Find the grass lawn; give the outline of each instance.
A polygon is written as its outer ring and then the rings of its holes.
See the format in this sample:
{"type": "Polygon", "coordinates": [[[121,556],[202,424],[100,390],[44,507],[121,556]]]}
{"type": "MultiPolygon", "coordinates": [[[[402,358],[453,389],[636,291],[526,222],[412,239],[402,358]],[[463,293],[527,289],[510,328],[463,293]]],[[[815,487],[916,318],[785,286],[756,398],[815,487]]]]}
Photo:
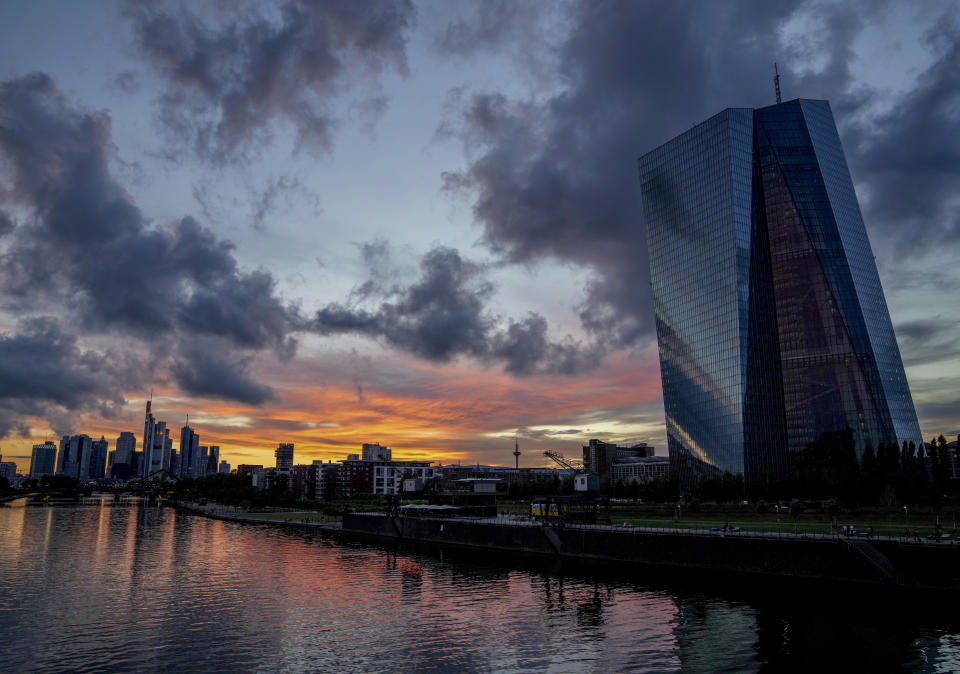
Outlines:
{"type": "MultiPolygon", "coordinates": [[[[833,518],[824,512],[804,511],[796,520],[787,512],[756,513],[751,506],[727,506],[703,505],[703,512],[695,513],[682,510],[678,521],[673,507],[647,506],[619,503],[611,506],[611,524],[670,529],[712,529],[729,524],[745,532],[770,532],[818,534],[841,534],[843,525],[854,525],[857,532],[864,532],[871,526],[874,535],[902,537],[906,526],[924,538],[934,534],[938,515],[929,509],[918,508],[909,510],[905,517],[903,508],[866,508],[842,511],[835,517],[837,526],[832,526],[833,518]]],[[[327,514],[311,511],[288,511],[284,512],[238,513],[247,518],[280,521],[298,521],[339,522],[343,518],[338,514],[327,514]]],[[[502,514],[530,515],[530,503],[522,501],[498,501],[498,512],[502,514]]],[[[960,519],[960,509],[949,508],[939,515],[942,534],[950,533],[960,519]]],[[[372,504],[364,503],[365,509],[369,509],[372,504]]]]}
{"type": "MultiPolygon", "coordinates": [[[[701,512],[694,513],[682,508],[678,522],[672,506],[643,506],[626,503],[613,503],[611,509],[611,524],[672,529],[711,529],[728,523],[744,532],[781,532],[786,533],[841,534],[843,525],[853,525],[857,532],[864,532],[872,526],[874,535],[902,537],[907,525],[912,533],[915,528],[922,538],[934,534],[938,515],[928,508],[910,508],[905,516],[902,507],[878,507],[843,510],[835,516],[837,527],[832,527],[833,518],[826,513],[809,510],[802,513],[796,520],[787,512],[776,513],[773,509],[763,514],[755,512],[755,506],[720,506],[705,504],[701,512]]],[[[950,533],[960,521],[960,510],[951,506],[939,514],[942,534],[950,533]]],[[[498,508],[499,513],[529,514],[529,504],[522,501],[499,501],[498,508]]]]}
{"type": "MultiPolygon", "coordinates": [[[[833,518],[825,513],[813,512],[804,512],[795,520],[788,512],[759,514],[754,512],[731,511],[691,513],[682,511],[677,522],[673,510],[654,510],[642,511],[614,508],[611,513],[611,519],[614,524],[624,523],[637,526],[694,529],[708,529],[722,526],[727,523],[744,531],[769,532],[832,534],[842,533],[842,525],[853,525],[857,532],[864,532],[871,526],[874,535],[891,536],[903,536],[905,527],[909,526],[911,534],[915,528],[920,536],[924,537],[934,534],[936,527],[936,516],[932,513],[918,513],[905,519],[902,510],[878,509],[840,513],[835,516],[837,527],[832,526],[833,518]]],[[[954,527],[954,515],[950,513],[940,516],[942,534],[949,533],[954,527]]]]}
{"type": "Polygon", "coordinates": [[[301,521],[305,519],[312,521],[329,522],[339,522],[342,517],[313,512],[269,512],[265,513],[237,513],[242,517],[251,519],[278,520],[282,521],[286,520],[301,521]]]}

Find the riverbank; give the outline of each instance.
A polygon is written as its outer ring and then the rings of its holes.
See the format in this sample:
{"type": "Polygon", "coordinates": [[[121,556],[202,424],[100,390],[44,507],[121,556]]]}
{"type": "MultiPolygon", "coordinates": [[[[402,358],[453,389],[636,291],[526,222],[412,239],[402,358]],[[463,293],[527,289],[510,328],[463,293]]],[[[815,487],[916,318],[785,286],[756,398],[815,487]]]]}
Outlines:
{"type": "Polygon", "coordinates": [[[339,522],[315,512],[271,511],[254,513],[227,506],[181,502],[172,505],[194,514],[227,521],[298,528],[319,533],[347,535],[393,542],[422,544],[538,556],[575,562],[600,562],[758,577],[799,579],[865,586],[880,586],[953,593],[960,592],[960,546],[951,541],[940,542],[883,536],[868,538],[836,535],[677,529],[592,525],[548,526],[520,518],[502,517],[485,519],[401,517],[372,512],[351,512],[339,522]]]}
{"type": "Polygon", "coordinates": [[[590,525],[546,526],[524,520],[470,520],[455,518],[393,517],[377,513],[349,513],[344,516],[342,532],[383,539],[538,555],[574,561],[605,562],[681,570],[685,569],[753,576],[775,577],[952,592],[960,592],[960,546],[949,542],[916,541],[890,537],[870,538],[804,534],[674,530],[590,525]]]}
{"type": "Polygon", "coordinates": [[[221,520],[257,524],[303,527],[328,532],[337,532],[342,530],[342,522],[310,511],[275,511],[255,512],[218,504],[204,504],[185,502],[170,502],[175,507],[202,516],[221,520]]]}

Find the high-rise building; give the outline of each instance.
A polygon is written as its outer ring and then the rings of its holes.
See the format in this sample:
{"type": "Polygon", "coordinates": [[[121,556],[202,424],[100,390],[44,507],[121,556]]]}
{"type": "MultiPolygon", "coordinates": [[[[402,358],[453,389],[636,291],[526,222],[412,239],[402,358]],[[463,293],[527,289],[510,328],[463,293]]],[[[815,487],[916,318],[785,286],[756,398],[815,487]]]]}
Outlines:
{"type": "Polygon", "coordinates": [[[867,445],[921,440],[917,419],[868,238],[828,101],[795,100],[759,109],[727,109],[640,158],[639,167],[671,463],[686,476],[727,471],[750,478],[784,472],[792,456],[828,432],[852,430],[858,456],[867,445]]]}
{"type": "Polygon", "coordinates": [[[104,478],[106,474],[106,463],[108,451],[108,442],[103,435],[100,440],[91,442],[91,449],[88,478],[97,480],[104,478]]]}
{"type": "Polygon", "coordinates": [[[150,476],[162,470],[169,471],[172,449],[172,441],[169,437],[169,430],[166,426],[166,422],[155,419],[151,410],[152,400],[146,403],[143,448],[140,471],[142,477],[150,476]]]}
{"type": "Polygon", "coordinates": [[[42,444],[33,444],[30,467],[30,478],[38,478],[44,475],[53,475],[56,471],[57,446],[52,442],[48,441],[42,444]]]}
{"type": "Polygon", "coordinates": [[[195,477],[201,477],[205,476],[208,465],[208,446],[198,445],[194,450],[194,454],[193,458],[194,464],[194,468],[193,473],[195,477]]]}
{"type": "Polygon", "coordinates": [[[200,438],[189,425],[185,425],[181,430],[179,450],[180,454],[180,458],[179,477],[199,477],[198,468],[198,453],[200,438]]]}
{"type": "Polygon", "coordinates": [[[122,432],[115,442],[115,450],[109,454],[108,469],[109,477],[117,479],[130,479],[136,475],[137,464],[136,437],[132,432],[122,432]]]}
{"type": "Polygon", "coordinates": [[[362,443],[362,461],[392,461],[392,450],[377,443],[362,443]]]}
{"type": "Polygon", "coordinates": [[[219,453],[220,447],[216,445],[211,445],[209,448],[207,458],[207,462],[204,475],[212,475],[218,473],[219,457],[219,453]]]}
{"type": "Polygon", "coordinates": [[[229,474],[231,471],[231,466],[226,460],[222,460],[219,464],[219,473],[224,474],[229,474]]]}
{"type": "Polygon", "coordinates": [[[61,438],[57,472],[79,480],[87,480],[90,476],[90,467],[92,447],[92,440],[88,435],[82,435],[65,436],[61,438]]]}
{"type": "Polygon", "coordinates": [[[276,463],[276,471],[289,471],[293,468],[294,450],[294,443],[280,443],[275,451],[276,463]]]}

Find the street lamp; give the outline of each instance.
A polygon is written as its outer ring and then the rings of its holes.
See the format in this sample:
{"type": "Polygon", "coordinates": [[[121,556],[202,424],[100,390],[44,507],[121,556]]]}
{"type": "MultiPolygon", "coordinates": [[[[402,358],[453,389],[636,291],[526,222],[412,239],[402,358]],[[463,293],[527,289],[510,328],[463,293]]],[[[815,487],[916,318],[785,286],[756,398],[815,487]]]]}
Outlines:
{"type": "Polygon", "coordinates": [[[908,506],[904,504],[903,508],[905,516],[905,524],[908,528],[908,506]]]}

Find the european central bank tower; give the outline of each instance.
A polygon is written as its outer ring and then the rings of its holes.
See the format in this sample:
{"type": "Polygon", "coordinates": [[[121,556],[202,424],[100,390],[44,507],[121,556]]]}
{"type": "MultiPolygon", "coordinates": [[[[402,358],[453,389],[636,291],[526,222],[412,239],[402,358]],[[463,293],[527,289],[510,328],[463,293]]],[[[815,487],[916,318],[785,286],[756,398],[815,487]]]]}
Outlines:
{"type": "Polygon", "coordinates": [[[785,472],[790,456],[830,432],[852,429],[858,456],[868,444],[921,440],[920,430],[868,237],[828,101],[795,100],[759,109],[727,109],[640,158],[639,166],[671,463],[686,479],[729,471],[751,479],[785,472]]]}

